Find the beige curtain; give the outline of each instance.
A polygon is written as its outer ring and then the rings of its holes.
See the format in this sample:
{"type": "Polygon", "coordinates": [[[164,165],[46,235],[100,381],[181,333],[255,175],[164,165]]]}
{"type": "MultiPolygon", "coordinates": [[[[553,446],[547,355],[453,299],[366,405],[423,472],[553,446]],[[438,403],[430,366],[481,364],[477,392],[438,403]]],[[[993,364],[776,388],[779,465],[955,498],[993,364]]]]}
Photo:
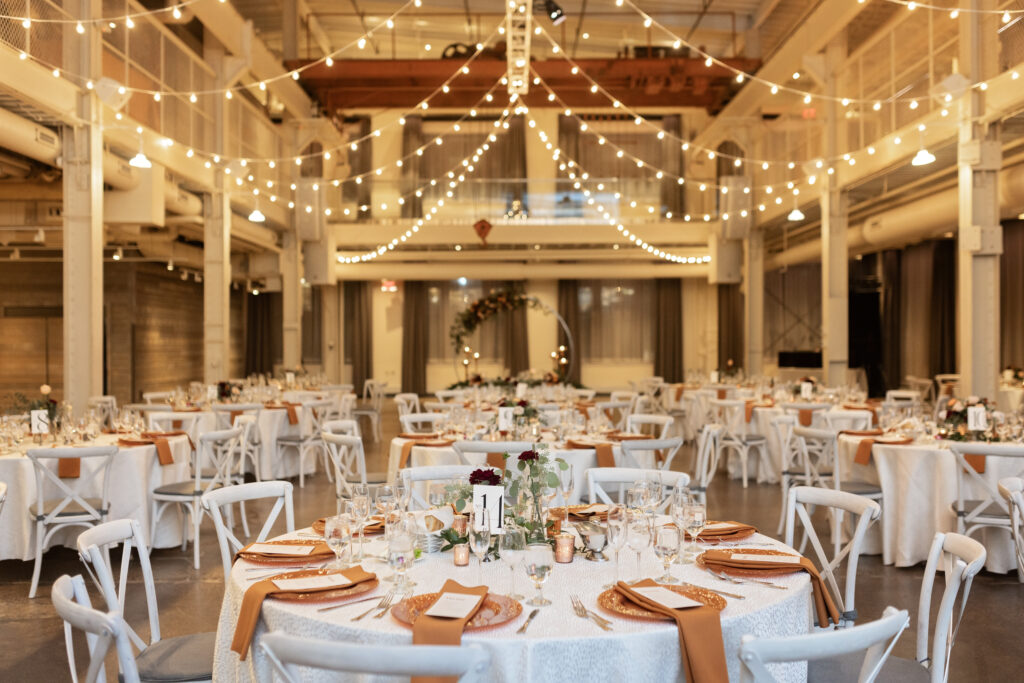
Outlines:
{"type": "Polygon", "coordinates": [[[655,326],[654,349],[654,374],[662,378],[667,382],[681,382],[684,378],[682,331],[682,284],[679,278],[655,279],[655,326]]]}
{"type": "Polygon", "coordinates": [[[427,288],[426,283],[419,281],[405,281],[404,287],[402,338],[402,391],[420,394],[426,394],[426,370],[428,346],[428,317],[427,288]]]}

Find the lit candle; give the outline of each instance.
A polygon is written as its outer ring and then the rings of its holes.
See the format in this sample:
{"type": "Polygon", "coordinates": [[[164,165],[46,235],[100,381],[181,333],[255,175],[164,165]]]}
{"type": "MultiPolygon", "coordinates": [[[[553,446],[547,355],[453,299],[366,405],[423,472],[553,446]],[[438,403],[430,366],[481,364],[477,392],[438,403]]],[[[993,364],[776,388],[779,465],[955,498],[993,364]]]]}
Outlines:
{"type": "Polygon", "coordinates": [[[574,554],[574,535],[564,533],[555,536],[555,560],[559,563],[572,563],[574,554]]]}
{"type": "Polygon", "coordinates": [[[468,525],[468,516],[464,514],[455,514],[453,520],[451,527],[458,534],[463,536],[467,533],[468,525]]]}
{"type": "Polygon", "coordinates": [[[469,562],[469,547],[468,543],[461,543],[463,544],[458,544],[453,547],[453,561],[455,566],[467,566],[469,562]]]}

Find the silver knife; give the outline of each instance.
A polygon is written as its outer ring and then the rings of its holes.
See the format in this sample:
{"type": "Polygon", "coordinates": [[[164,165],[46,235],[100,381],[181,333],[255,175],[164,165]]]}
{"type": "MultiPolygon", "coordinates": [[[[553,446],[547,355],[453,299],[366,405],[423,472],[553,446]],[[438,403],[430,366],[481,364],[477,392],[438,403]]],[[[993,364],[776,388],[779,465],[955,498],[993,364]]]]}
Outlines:
{"type": "Polygon", "coordinates": [[[518,634],[524,634],[534,618],[536,617],[540,610],[536,607],[528,616],[527,620],[524,623],[516,632],[518,634]]]}

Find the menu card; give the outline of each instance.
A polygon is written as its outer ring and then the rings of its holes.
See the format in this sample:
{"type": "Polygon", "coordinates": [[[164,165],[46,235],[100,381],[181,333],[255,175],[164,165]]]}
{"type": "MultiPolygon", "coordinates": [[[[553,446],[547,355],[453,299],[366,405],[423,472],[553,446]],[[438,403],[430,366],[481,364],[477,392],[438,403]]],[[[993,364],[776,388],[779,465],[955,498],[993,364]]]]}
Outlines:
{"type": "Polygon", "coordinates": [[[315,548],[313,545],[283,545],[264,543],[255,543],[246,548],[246,552],[258,553],[268,555],[304,556],[312,553],[315,548]]]}
{"type": "Polygon", "coordinates": [[[353,584],[348,578],[341,574],[334,574],[330,575],[317,575],[291,579],[274,579],[273,583],[279,590],[292,591],[305,591],[326,589],[339,587],[343,587],[353,584]]]}
{"type": "Polygon", "coordinates": [[[480,595],[447,592],[442,594],[434,604],[425,612],[426,616],[459,619],[467,617],[480,601],[480,595]]]}
{"type": "Polygon", "coordinates": [[[695,601],[668,589],[661,587],[639,587],[635,586],[631,589],[638,594],[663,606],[673,609],[681,609],[701,606],[702,603],[695,601]]]}
{"type": "Polygon", "coordinates": [[[730,560],[775,563],[784,564],[799,563],[800,559],[798,556],[790,555],[773,555],[763,554],[741,553],[734,553],[730,556],[730,560]]]}

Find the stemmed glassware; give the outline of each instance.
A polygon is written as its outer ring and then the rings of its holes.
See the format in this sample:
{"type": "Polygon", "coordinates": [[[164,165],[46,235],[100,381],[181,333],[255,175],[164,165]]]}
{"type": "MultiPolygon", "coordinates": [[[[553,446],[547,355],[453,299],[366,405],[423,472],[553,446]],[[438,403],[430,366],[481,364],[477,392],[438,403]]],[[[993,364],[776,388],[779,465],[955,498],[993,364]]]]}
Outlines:
{"type": "Polygon", "coordinates": [[[415,524],[411,516],[399,514],[399,519],[394,522],[388,535],[387,546],[387,556],[388,564],[396,574],[395,589],[396,593],[403,594],[409,591],[415,584],[409,581],[407,574],[409,568],[415,560],[415,524]]]}
{"type": "Polygon", "coordinates": [[[351,512],[359,524],[359,553],[358,560],[362,561],[364,558],[364,527],[370,515],[370,499],[367,485],[361,484],[354,484],[352,487],[352,498],[350,502],[351,512]]]}
{"type": "Polygon", "coordinates": [[[411,488],[409,483],[405,480],[399,477],[392,486],[396,501],[399,508],[404,511],[408,511],[411,494],[411,488]]]}
{"type": "Polygon", "coordinates": [[[397,504],[397,498],[391,485],[382,485],[378,487],[376,497],[376,507],[378,512],[386,517],[390,512],[394,510],[397,504]]]}
{"type": "Polygon", "coordinates": [[[696,561],[696,556],[700,553],[700,549],[697,543],[700,533],[705,529],[707,523],[706,512],[706,505],[691,501],[691,503],[684,508],[684,515],[683,524],[686,531],[690,536],[691,540],[689,552],[692,556],[693,561],[696,561]]]}
{"type": "Polygon", "coordinates": [[[620,553],[625,544],[626,538],[627,511],[622,505],[614,504],[609,507],[606,523],[606,531],[608,544],[615,554],[615,578],[614,582],[603,587],[607,589],[612,588],[620,581],[620,553]]]}
{"type": "Polygon", "coordinates": [[[503,534],[499,536],[499,550],[502,561],[508,566],[510,573],[510,585],[508,597],[517,600],[522,600],[523,596],[516,593],[515,584],[515,569],[520,563],[526,547],[525,532],[523,528],[512,524],[506,524],[503,534]]]}
{"type": "Polygon", "coordinates": [[[558,470],[559,490],[562,495],[565,508],[565,524],[569,523],[569,514],[568,510],[569,504],[569,499],[575,489],[574,470],[571,466],[564,470],[558,470]]]}
{"type": "Polygon", "coordinates": [[[655,554],[661,559],[664,569],[664,575],[656,580],[662,583],[678,583],[677,579],[671,575],[670,568],[678,556],[680,544],[680,531],[676,526],[663,525],[656,527],[653,546],[655,554]]]}
{"type": "Polygon", "coordinates": [[[475,510],[469,522],[469,541],[471,549],[478,559],[478,585],[483,585],[482,574],[483,559],[490,547],[491,531],[489,512],[485,507],[475,510]]]}
{"type": "Polygon", "coordinates": [[[527,545],[523,559],[523,563],[527,576],[532,580],[537,591],[536,596],[526,603],[536,607],[550,605],[551,601],[543,597],[542,586],[551,573],[554,563],[554,555],[550,545],[545,543],[527,545]]]}
{"type": "Polygon", "coordinates": [[[651,545],[651,527],[648,518],[640,511],[633,511],[629,513],[626,532],[626,542],[629,548],[636,553],[637,581],[641,579],[641,555],[643,550],[651,545]]]}
{"type": "Polygon", "coordinates": [[[351,516],[345,513],[326,519],[324,534],[326,544],[334,552],[336,559],[329,567],[333,569],[342,569],[347,565],[342,559],[342,555],[346,547],[350,550],[349,555],[351,559],[352,521],[351,516]]]}

